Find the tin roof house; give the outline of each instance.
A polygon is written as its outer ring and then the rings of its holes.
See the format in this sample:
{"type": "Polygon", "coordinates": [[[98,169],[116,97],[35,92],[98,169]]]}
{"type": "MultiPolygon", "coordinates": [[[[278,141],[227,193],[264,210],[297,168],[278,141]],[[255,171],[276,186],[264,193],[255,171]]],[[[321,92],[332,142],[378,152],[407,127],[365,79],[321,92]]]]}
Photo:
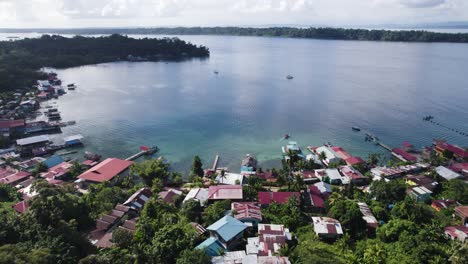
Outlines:
{"type": "Polygon", "coordinates": [[[209,238],[197,246],[196,248],[205,250],[206,253],[212,256],[220,255],[219,249],[229,250],[235,247],[239,242],[243,235],[243,232],[249,227],[240,221],[228,215],[227,215],[217,221],[208,227],[206,228],[210,234],[210,238],[209,238]]]}

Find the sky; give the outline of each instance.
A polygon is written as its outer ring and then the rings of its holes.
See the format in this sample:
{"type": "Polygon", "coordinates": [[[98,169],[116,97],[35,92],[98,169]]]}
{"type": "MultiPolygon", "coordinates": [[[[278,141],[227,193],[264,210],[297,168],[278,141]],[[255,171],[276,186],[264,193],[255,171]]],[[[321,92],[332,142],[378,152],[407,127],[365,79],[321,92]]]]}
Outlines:
{"type": "Polygon", "coordinates": [[[390,24],[403,25],[434,23],[456,21],[468,21],[468,0],[0,0],[0,28],[52,28],[83,27],[147,27],[170,26],[254,26],[277,25],[325,26],[349,26],[390,24]]]}

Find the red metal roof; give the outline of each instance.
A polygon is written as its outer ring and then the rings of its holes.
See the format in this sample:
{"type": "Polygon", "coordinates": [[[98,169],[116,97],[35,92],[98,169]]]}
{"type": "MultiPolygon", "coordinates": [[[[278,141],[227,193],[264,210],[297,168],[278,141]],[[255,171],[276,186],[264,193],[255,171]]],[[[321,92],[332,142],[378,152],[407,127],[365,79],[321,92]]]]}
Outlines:
{"type": "Polygon", "coordinates": [[[436,145],[436,147],[442,149],[442,150],[446,150],[452,152],[456,155],[463,158],[468,158],[468,151],[467,151],[462,148],[458,146],[453,145],[445,142],[438,142],[436,145]]]}
{"type": "Polygon", "coordinates": [[[399,155],[408,161],[416,161],[417,159],[416,157],[412,155],[400,148],[395,148],[391,150],[398,155],[399,155]]]}
{"type": "Polygon", "coordinates": [[[324,201],[321,195],[321,193],[317,186],[311,185],[307,187],[308,188],[311,200],[311,201],[315,207],[324,208],[324,201]]]}
{"type": "Polygon", "coordinates": [[[224,199],[225,200],[229,199],[236,200],[241,200],[243,197],[242,185],[218,185],[216,186],[210,186],[208,192],[208,199],[213,200],[220,200],[224,199]]]}
{"type": "Polygon", "coordinates": [[[95,182],[104,182],[110,180],[127,169],[133,162],[116,158],[109,158],[81,174],[78,178],[87,180],[95,182]]]}
{"type": "Polygon", "coordinates": [[[459,173],[463,171],[464,170],[468,171],[468,163],[456,163],[452,164],[452,166],[448,167],[452,170],[459,173]]]}
{"type": "Polygon", "coordinates": [[[21,213],[25,213],[29,207],[29,205],[26,201],[22,201],[18,203],[13,206],[13,208],[16,212],[21,213]]]}
{"type": "Polygon", "coordinates": [[[345,160],[352,157],[352,155],[351,155],[342,148],[337,146],[332,146],[331,149],[336,153],[338,157],[345,160]]]}
{"type": "Polygon", "coordinates": [[[362,158],[353,156],[349,158],[344,161],[349,165],[355,165],[365,162],[362,158]]]}
{"type": "Polygon", "coordinates": [[[54,178],[58,178],[68,173],[73,165],[74,164],[72,164],[68,162],[63,162],[49,169],[48,172],[41,175],[42,177],[54,179],[54,178]]]}
{"type": "Polygon", "coordinates": [[[22,119],[18,119],[20,120],[0,120],[0,127],[1,129],[8,128],[12,128],[16,127],[25,126],[25,121],[22,119]]]}
{"type": "Polygon", "coordinates": [[[12,184],[29,177],[31,176],[31,173],[22,171],[20,171],[18,172],[13,174],[6,177],[0,179],[0,183],[7,184],[12,184]]]}
{"type": "Polygon", "coordinates": [[[246,219],[254,219],[258,221],[262,221],[262,216],[261,211],[259,206],[252,202],[233,202],[231,206],[233,210],[237,212],[235,216],[234,217],[239,220],[246,219]]]}
{"type": "Polygon", "coordinates": [[[268,205],[274,202],[279,204],[283,204],[287,202],[290,198],[294,196],[295,196],[298,200],[300,196],[299,192],[259,192],[258,194],[258,198],[259,204],[266,205],[268,205]]]}

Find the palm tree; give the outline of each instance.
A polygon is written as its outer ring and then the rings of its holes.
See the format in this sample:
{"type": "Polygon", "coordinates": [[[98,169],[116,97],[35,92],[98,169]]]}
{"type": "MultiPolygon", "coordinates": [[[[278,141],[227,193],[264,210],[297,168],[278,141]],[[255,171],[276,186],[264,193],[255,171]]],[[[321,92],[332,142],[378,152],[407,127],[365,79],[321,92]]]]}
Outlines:
{"type": "Polygon", "coordinates": [[[321,161],[325,160],[327,157],[324,151],[323,151],[321,152],[320,152],[318,156],[321,161]]]}

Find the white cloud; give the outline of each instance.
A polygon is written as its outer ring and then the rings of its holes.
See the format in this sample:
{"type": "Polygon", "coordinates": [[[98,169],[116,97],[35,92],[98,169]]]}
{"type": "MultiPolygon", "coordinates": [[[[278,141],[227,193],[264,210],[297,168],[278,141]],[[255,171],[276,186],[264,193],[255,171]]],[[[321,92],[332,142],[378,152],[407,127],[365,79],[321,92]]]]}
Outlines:
{"type": "Polygon", "coordinates": [[[441,5],[447,2],[446,0],[400,0],[399,2],[403,5],[412,8],[427,8],[436,7],[441,5]]]}
{"type": "Polygon", "coordinates": [[[356,25],[393,23],[391,24],[419,23],[468,20],[468,0],[0,0],[0,27],[75,27],[118,26],[147,26],[180,25],[186,26],[243,25],[289,24],[314,25],[356,25]]]}

